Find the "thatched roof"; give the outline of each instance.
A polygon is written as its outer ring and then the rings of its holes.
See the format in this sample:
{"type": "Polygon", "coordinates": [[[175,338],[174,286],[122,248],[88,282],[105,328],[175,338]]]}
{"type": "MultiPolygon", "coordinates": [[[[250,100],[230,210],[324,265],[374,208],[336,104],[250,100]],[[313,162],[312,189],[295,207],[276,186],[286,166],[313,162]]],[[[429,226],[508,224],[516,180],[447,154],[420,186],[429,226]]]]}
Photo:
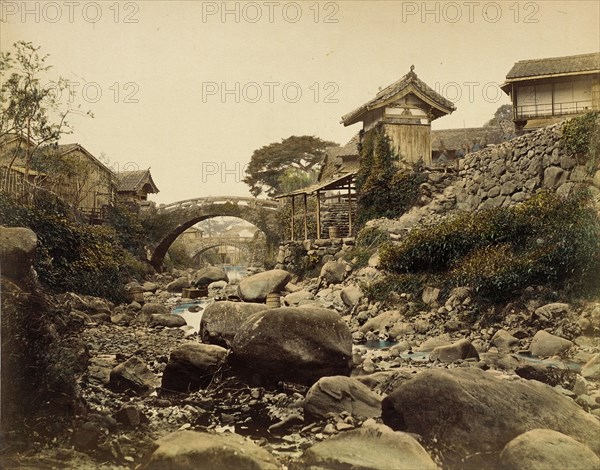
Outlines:
{"type": "Polygon", "coordinates": [[[146,193],[158,193],[159,191],[153,180],[149,169],[145,170],[127,171],[118,172],[117,175],[118,182],[117,187],[117,192],[139,192],[144,186],[148,185],[149,187],[146,193]]]}
{"type": "Polygon", "coordinates": [[[382,107],[391,102],[398,100],[411,93],[415,95],[431,107],[431,113],[435,119],[452,112],[456,109],[453,103],[438,93],[418,78],[412,65],[410,72],[397,81],[378,92],[375,98],[364,104],[358,108],[343,116],[341,122],[346,126],[353,124],[361,120],[361,117],[367,112],[382,107]]]}
{"type": "Polygon", "coordinates": [[[358,146],[360,138],[358,132],[348,143],[343,146],[331,147],[327,149],[321,170],[319,176],[319,181],[325,180],[348,171],[357,169],[359,165],[358,161],[359,155],[358,146]]]}
{"type": "Polygon", "coordinates": [[[553,78],[557,77],[596,74],[600,74],[600,52],[593,53],[550,58],[526,60],[516,62],[508,73],[505,82],[500,86],[505,93],[510,94],[511,83],[548,78],[553,78]]]}
{"type": "Polygon", "coordinates": [[[477,128],[463,128],[453,129],[433,130],[431,133],[431,145],[432,151],[451,150],[459,150],[465,144],[470,147],[473,142],[482,142],[484,145],[501,143],[504,138],[503,130],[498,127],[481,127],[477,128]]]}

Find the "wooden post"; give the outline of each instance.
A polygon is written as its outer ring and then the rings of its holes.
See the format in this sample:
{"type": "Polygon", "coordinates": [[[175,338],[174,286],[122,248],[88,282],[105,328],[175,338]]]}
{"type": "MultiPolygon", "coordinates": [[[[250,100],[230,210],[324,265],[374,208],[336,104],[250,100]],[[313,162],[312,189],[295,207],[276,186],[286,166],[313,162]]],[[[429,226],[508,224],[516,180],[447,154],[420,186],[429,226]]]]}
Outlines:
{"type": "Polygon", "coordinates": [[[292,194],[291,199],[291,241],[294,241],[294,228],[295,210],[294,201],[294,197],[292,194]]]}
{"type": "Polygon", "coordinates": [[[349,213],[349,222],[348,237],[352,237],[352,210],[351,189],[351,185],[349,181],[348,186],[348,201],[349,207],[348,205],[349,213]]]}
{"type": "Polygon", "coordinates": [[[316,219],[317,234],[316,239],[320,239],[321,237],[321,213],[320,208],[321,210],[320,203],[320,193],[318,190],[316,193],[317,202],[316,213],[316,219]]]}
{"type": "Polygon", "coordinates": [[[303,195],[304,215],[304,239],[307,240],[308,238],[308,231],[307,212],[307,195],[305,192],[303,195]]]}

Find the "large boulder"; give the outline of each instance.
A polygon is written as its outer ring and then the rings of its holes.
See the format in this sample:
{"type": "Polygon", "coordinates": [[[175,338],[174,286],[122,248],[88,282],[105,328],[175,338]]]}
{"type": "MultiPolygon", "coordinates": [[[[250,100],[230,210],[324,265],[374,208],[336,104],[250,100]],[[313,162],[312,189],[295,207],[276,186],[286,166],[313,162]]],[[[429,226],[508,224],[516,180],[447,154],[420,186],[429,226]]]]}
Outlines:
{"type": "Polygon", "coordinates": [[[182,292],[183,289],[186,288],[190,287],[190,283],[188,278],[184,276],[182,276],[167,284],[166,289],[169,292],[182,292]]]}
{"type": "Polygon", "coordinates": [[[188,325],[186,321],[181,315],[173,314],[152,314],[150,320],[150,324],[154,326],[160,326],[172,328],[177,328],[188,325]]]}
{"type": "Polygon", "coordinates": [[[545,470],[550,469],[573,470],[600,469],[600,458],[586,446],[570,437],[550,429],[534,429],[518,436],[507,444],[500,455],[500,468],[507,470],[545,470]]]}
{"type": "Polygon", "coordinates": [[[301,460],[305,467],[316,470],[325,469],[394,470],[438,470],[437,466],[418,441],[407,433],[395,432],[388,427],[380,424],[374,424],[339,434],[324,441],[315,444],[304,452],[301,460]]]}
{"type": "Polygon", "coordinates": [[[264,302],[266,298],[267,294],[281,291],[290,280],[292,275],[284,270],[276,269],[259,273],[242,279],[238,286],[238,294],[241,299],[247,302],[264,302]]]}
{"type": "Polygon", "coordinates": [[[305,415],[317,418],[326,418],[331,414],[337,415],[343,412],[347,412],[359,418],[375,418],[381,416],[381,396],[373,392],[364,384],[353,378],[342,376],[334,376],[322,378],[310,388],[305,398],[304,407],[305,415]]]}
{"type": "Polygon", "coordinates": [[[194,285],[197,287],[206,287],[210,284],[214,282],[220,281],[224,281],[228,282],[228,278],[227,274],[223,268],[210,266],[202,269],[197,272],[194,277],[194,285]]]}
{"type": "Polygon", "coordinates": [[[534,336],[532,340],[530,349],[532,354],[536,356],[551,356],[560,354],[569,350],[574,345],[571,341],[551,334],[543,330],[539,330],[534,336]]]}
{"type": "Polygon", "coordinates": [[[336,312],[318,307],[305,306],[303,307],[287,307],[264,310],[249,317],[240,327],[234,338],[232,346],[234,360],[245,369],[269,380],[287,380],[299,383],[312,384],[323,376],[336,375],[349,375],[352,361],[352,339],[350,329],[336,312]]]}
{"type": "Polygon", "coordinates": [[[340,261],[328,261],[322,266],[319,277],[327,284],[337,284],[341,283],[344,279],[346,275],[347,271],[347,263],[340,261]]]}
{"type": "Polygon", "coordinates": [[[207,470],[228,469],[251,470],[277,470],[281,467],[272,455],[249,440],[237,434],[225,434],[219,435],[185,430],[172,433],[158,440],[154,445],[155,449],[144,467],[145,470],[207,470]]]}
{"type": "Polygon", "coordinates": [[[6,227],[0,226],[0,265],[2,268],[2,275],[17,281],[23,280],[29,276],[34,261],[37,244],[37,236],[33,231],[27,228],[13,227],[6,227]]]}
{"type": "Polygon", "coordinates": [[[160,379],[153,373],[150,370],[143,361],[134,356],[124,362],[118,365],[110,372],[110,378],[108,387],[117,392],[130,393],[138,395],[146,395],[154,391],[160,384],[160,379]]]}
{"type": "Polygon", "coordinates": [[[190,342],[179,346],[171,352],[168,362],[163,374],[162,383],[162,389],[167,392],[171,391],[184,392],[197,390],[211,382],[213,376],[222,365],[227,355],[227,350],[219,346],[190,342]]]}
{"type": "Polygon", "coordinates": [[[591,380],[600,381],[600,353],[593,356],[581,369],[581,374],[585,379],[591,380]]]}
{"type": "Polygon", "coordinates": [[[458,368],[454,369],[436,369],[419,373],[415,378],[401,385],[382,401],[382,415],[384,423],[397,430],[420,434],[426,442],[441,450],[443,458],[451,465],[485,468],[491,466],[497,455],[508,442],[524,432],[537,428],[554,429],[587,444],[596,452],[600,452],[599,424],[596,419],[584,411],[571,400],[550,387],[537,381],[517,380],[507,380],[476,368],[458,368]]]}
{"type": "Polygon", "coordinates": [[[344,304],[348,307],[353,307],[358,304],[362,297],[363,297],[363,293],[360,287],[356,285],[350,285],[341,290],[340,296],[344,304]]]}
{"type": "Polygon", "coordinates": [[[434,361],[438,360],[445,363],[451,363],[458,360],[462,360],[470,358],[477,360],[479,360],[479,356],[475,348],[468,339],[462,339],[449,345],[439,346],[434,349],[430,354],[430,360],[434,361]]]}
{"type": "Polygon", "coordinates": [[[245,319],[253,314],[266,309],[265,304],[248,303],[224,301],[210,303],[205,309],[202,315],[199,334],[203,342],[218,345],[225,347],[230,347],[234,337],[240,326],[245,319]]]}

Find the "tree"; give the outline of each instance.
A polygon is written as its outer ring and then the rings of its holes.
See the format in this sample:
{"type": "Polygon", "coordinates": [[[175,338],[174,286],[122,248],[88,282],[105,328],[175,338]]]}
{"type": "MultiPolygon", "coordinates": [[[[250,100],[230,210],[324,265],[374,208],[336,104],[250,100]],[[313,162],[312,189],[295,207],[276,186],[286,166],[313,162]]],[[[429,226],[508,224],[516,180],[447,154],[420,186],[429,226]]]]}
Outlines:
{"type": "Polygon", "coordinates": [[[91,116],[91,112],[83,113],[79,107],[75,108],[63,103],[61,98],[65,92],[72,98],[67,81],[61,78],[54,82],[42,83],[43,79],[52,66],[46,64],[48,56],[39,54],[40,47],[36,47],[30,42],[20,41],[13,44],[14,52],[0,52],[0,140],[12,134],[20,137],[18,144],[10,151],[7,175],[17,159],[22,159],[25,169],[25,178],[27,179],[32,160],[45,145],[57,142],[62,134],[72,131],[66,117],[71,113],[86,114],[91,116]]]}
{"type": "Polygon", "coordinates": [[[504,104],[499,107],[495,112],[493,117],[488,121],[484,125],[484,127],[497,127],[501,126],[504,122],[508,121],[512,121],[513,115],[513,108],[512,104],[504,104]]]}
{"type": "Polygon", "coordinates": [[[264,192],[270,197],[282,194],[287,191],[298,189],[314,182],[318,174],[318,169],[323,159],[327,148],[338,144],[320,139],[314,136],[291,136],[279,142],[272,143],[254,151],[249,165],[246,171],[247,176],[243,181],[250,186],[250,191],[255,197],[264,192]]]}

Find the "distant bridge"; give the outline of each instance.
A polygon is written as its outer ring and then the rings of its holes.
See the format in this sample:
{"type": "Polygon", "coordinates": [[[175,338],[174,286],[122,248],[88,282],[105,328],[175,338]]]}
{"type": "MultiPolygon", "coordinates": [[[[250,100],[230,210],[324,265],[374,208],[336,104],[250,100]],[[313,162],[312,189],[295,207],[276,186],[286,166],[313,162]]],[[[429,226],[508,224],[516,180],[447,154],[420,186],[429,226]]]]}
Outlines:
{"type": "Polygon", "coordinates": [[[163,262],[168,249],[181,233],[190,227],[203,220],[220,216],[227,216],[240,218],[254,225],[264,233],[268,244],[273,245],[277,244],[279,240],[278,224],[275,216],[279,206],[278,201],[245,197],[235,197],[224,196],[220,197],[200,197],[157,206],[157,214],[162,217],[160,231],[164,234],[161,240],[153,250],[150,263],[157,271],[161,271],[163,262]]]}
{"type": "Polygon", "coordinates": [[[252,246],[253,239],[246,237],[221,237],[217,236],[215,237],[201,237],[193,241],[188,242],[191,248],[188,251],[190,257],[194,258],[211,249],[221,247],[233,247],[246,254],[248,254],[252,246]]]}

